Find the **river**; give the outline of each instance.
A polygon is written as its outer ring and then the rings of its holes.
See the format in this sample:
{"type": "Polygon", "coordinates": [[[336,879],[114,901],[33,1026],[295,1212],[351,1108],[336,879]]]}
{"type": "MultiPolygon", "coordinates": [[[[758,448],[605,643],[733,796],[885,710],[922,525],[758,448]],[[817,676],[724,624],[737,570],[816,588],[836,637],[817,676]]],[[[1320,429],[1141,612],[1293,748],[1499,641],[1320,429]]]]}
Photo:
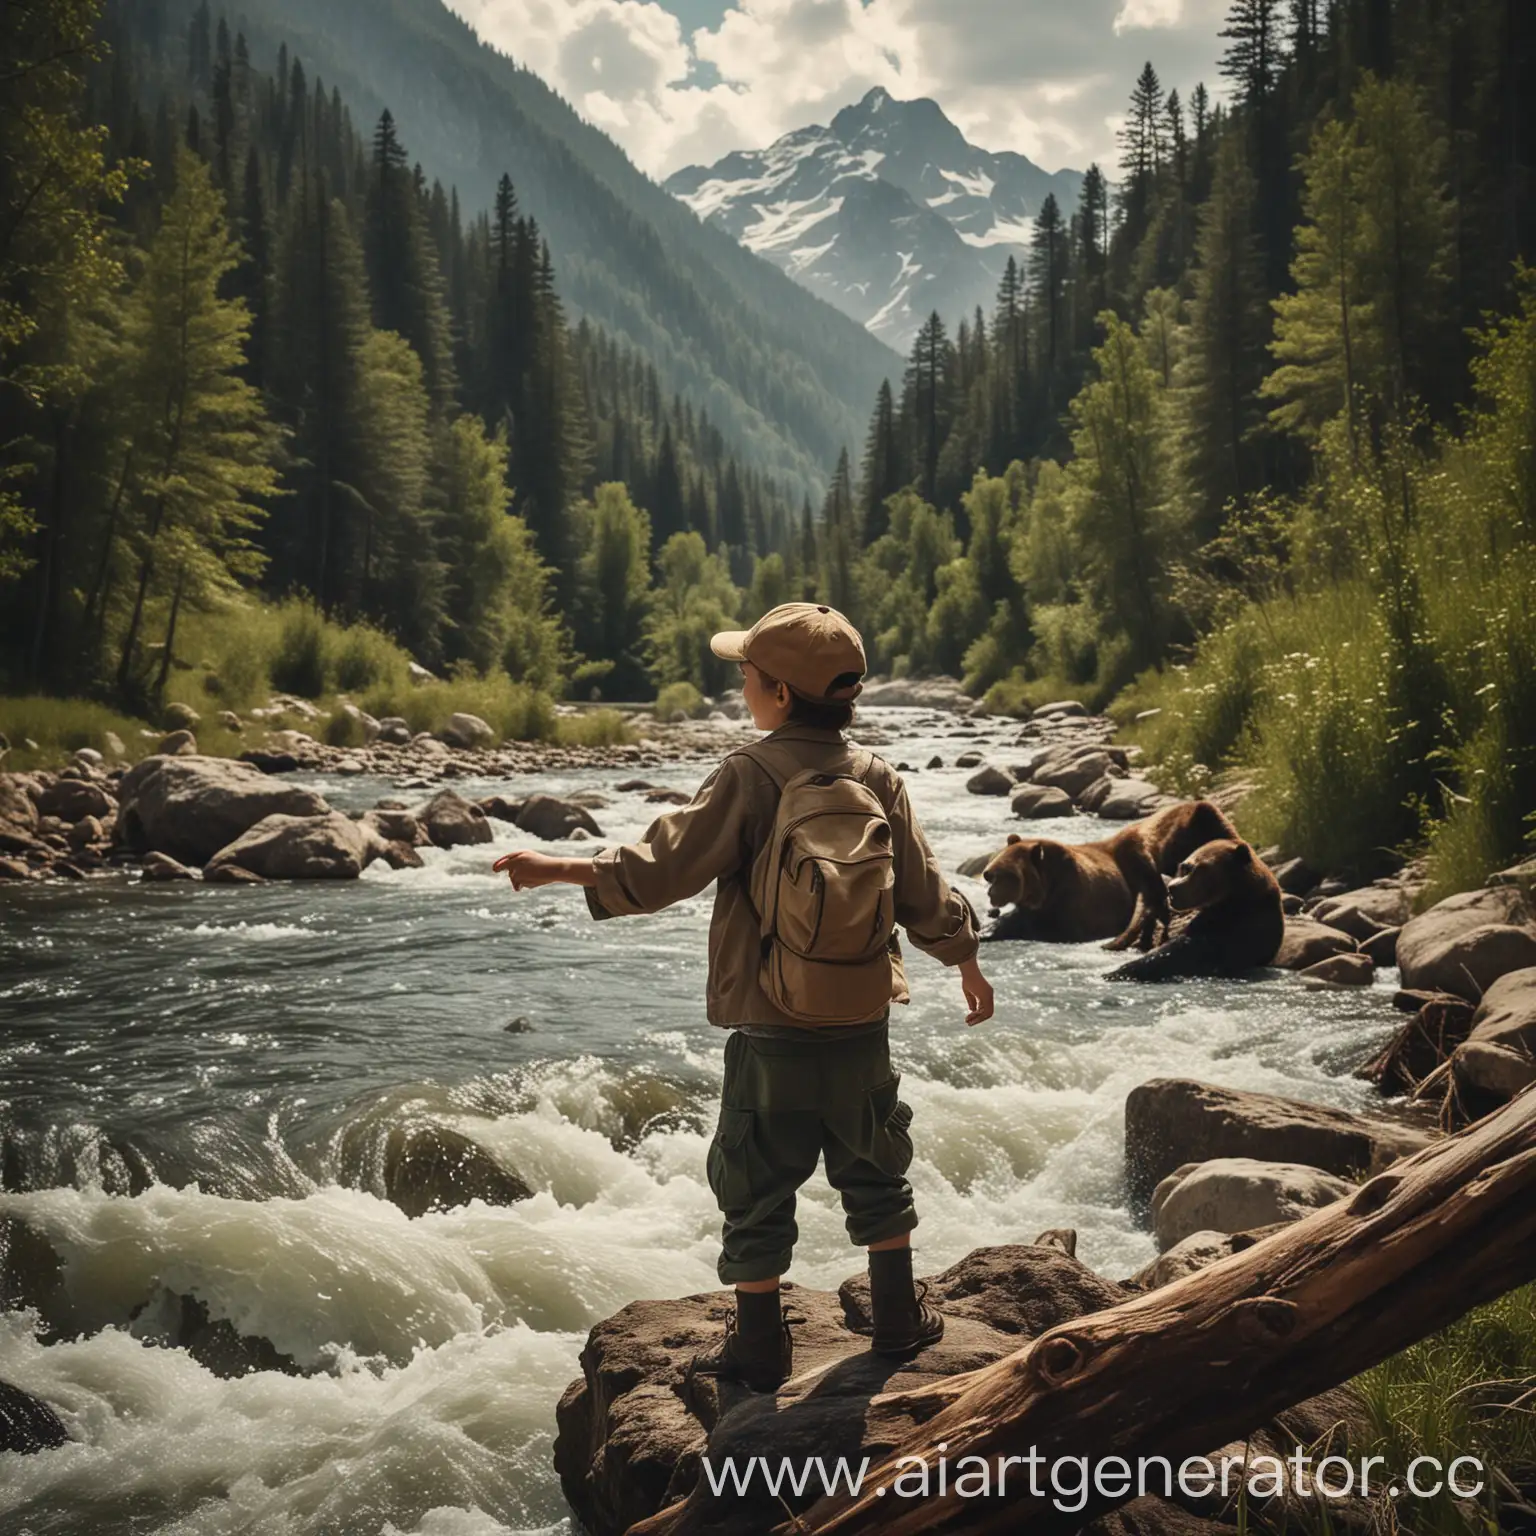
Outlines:
{"type": "MultiPolygon", "coordinates": [[[[718,1217],[702,1174],[724,1037],[704,1022],[702,999],[709,892],[658,917],[592,924],[580,892],[565,887],[518,895],[489,870],[496,854],[527,839],[496,822],[497,846],[425,851],[424,869],[394,872],[376,863],[359,882],[247,888],[143,885],[120,879],[0,890],[0,1217],[21,1216],[59,1252],[80,1338],[44,1344],[29,1313],[0,1314],[0,1375],[60,1409],[76,1441],[29,1459],[8,1457],[0,1483],[0,1532],[183,1536],[467,1536],[570,1529],[551,1459],[555,1401],[574,1375],[586,1329],[630,1300],[713,1289],[718,1217]],[[379,1151],[390,1128],[418,1120],[458,1128],[519,1173],[536,1194],[511,1208],[469,1207],[412,1221],[378,1195],[379,1151]],[[314,1371],[218,1379],[181,1350],[148,1344],[129,1331],[134,1312],[160,1291],[185,1294],[314,1371]]],[[[1114,958],[1093,947],[1004,944],[983,951],[999,1002],[993,1023],[967,1031],[958,984],[922,955],[908,960],[915,999],[893,1022],[893,1048],[915,1116],[918,1272],[940,1269],[973,1248],[1075,1226],[1084,1261],[1117,1277],[1148,1261],[1154,1246],[1128,1210],[1122,1179],[1122,1101],[1145,1078],[1178,1074],[1356,1108],[1368,1094],[1348,1073],[1393,1027],[1390,971],[1367,991],[1312,991],[1290,977],[1135,989],[1102,981],[1114,958]]],[[[1000,845],[1009,827],[1006,801],[966,793],[967,772],[950,766],[910,776],[911,796],[945,869],[1000,845]]],[[[615,769],[455,784],[464,794],[602,791],[606,840],[635,838],[656,813],[615,769]]],[[[1008,762],[1013,731],[988,721],[980,737],[939,716],[870,711],[891,757],[921,764],[979,745],[1008,762]]],[[[802,1196],[795,1281],[831,1287],[859,1267],[834,1198],[818,1178],[802,1196]]],[[[388,780],[311,776],[303,780],[349,810],[399,791],[388,780]]],[[[1102,836],[1104,823],[1084,817],[1049,824],[1066,841],[1102,836]]],[[[653,783],[692,789],[698,766],[646,771],[653,783]]],[[[980,882],[957,881],[982,905],[980,882]]]]}

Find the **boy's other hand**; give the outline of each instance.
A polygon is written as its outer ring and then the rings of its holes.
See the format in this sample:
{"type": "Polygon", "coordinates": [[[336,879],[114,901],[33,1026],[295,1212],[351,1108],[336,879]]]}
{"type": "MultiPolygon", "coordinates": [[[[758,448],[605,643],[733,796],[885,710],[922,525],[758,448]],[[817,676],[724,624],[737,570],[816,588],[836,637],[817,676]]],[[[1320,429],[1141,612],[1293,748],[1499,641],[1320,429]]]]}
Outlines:
{"type": "Polygon", "coordinates": [[[506,872],[513,888],[519,891],[561,882],[566,877],[565,868],[567,861],[530,850],[520,850],[505,855],[498,859],[493,866],[495,872],[506,872]]]}
{"type": "Polygon", "coordinates": [[[989,1020],[994,1014],[994,999],[993,988],[981,971],[978,960],[974,958],[962,963],[959,969],[962,987],[968,1007],[966,1024],[973,1026],[989,1020]]]}

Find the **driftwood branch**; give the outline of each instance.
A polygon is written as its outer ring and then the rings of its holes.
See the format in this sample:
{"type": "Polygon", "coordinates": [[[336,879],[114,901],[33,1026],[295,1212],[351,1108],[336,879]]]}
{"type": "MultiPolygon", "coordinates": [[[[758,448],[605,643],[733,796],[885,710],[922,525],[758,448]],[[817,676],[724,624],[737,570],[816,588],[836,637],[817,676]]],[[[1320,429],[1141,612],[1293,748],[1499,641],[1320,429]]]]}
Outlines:
{"type": "MultiPolygon", "coordinates": [[[[994,1467],[1005,1456],[1121,1458],[1202,1456],[1246,1434],[1287,1408],[1349,1379],[1484,1302],[1536,1277],[1536,1088],[1476,1125],[1391,1167],[1347,1198],[1184,1280],[1055,1329],[1000,1362],[914,1392],[873,1398],[866,1423],[891,1425],[890,1452],[869,1470],[858,1498],[823,1499],[780,1532],[833,1536],[907,1536],[948,1531],[1066,1533],[1122,1500],[1102,1498],[1071,1514],[1056,1508],[1047,1470],[1036,1497],[1016,1466],[1005,1498],[907,1497],[891,1492],[907,1457],[923,1457],[930,1468],[976,1455],[994,1467]]],[[[713,1525],[706,1489],[643,1523],[647,1536],[678,1536],[713,1525]]]]}

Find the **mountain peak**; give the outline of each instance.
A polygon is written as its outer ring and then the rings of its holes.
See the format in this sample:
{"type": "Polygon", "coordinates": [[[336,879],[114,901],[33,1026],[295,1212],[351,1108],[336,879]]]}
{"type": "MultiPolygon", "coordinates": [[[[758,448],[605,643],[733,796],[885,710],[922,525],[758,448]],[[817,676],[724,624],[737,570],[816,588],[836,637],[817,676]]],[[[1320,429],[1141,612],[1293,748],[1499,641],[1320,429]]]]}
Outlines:
{"type": "Polygon", "coordinates": [[[1018,153],[994,154],[972,145],[932,98],[896,99],[881,85],[836,112],[828,128],[813,126],[786,133],[763,151],[736,151],[709,167],[688,167],[667,180],[666,189],[752,250],[898,348],[906,348],[927,314],[936,309],[949,321],[991,303],[1006,260],[1027,254],[1035,215],[1049,194],[1069,213],[1076,206],[1082,177],[1072,170],[1049,175],[1018,153]]]}

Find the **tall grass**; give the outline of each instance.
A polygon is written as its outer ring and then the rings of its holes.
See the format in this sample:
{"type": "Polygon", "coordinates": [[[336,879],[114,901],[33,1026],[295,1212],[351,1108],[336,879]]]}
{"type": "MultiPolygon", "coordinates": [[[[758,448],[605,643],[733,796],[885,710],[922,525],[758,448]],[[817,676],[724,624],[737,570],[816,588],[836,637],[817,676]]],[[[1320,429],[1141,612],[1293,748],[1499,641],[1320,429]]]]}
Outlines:
{"type": "Polygon", "coordinates": [[[23,771],[55,764],[82,748],[93,748],[112,761],[134,762],[151,750],[163,733],[152,730],[152,740],[141,733],[151,729],[144,721],[130,718],[94,701],[33,696],[0,698],[0,730],[12,745],[3,767],[23,771]],[[119,757],[108,737],[116,736],[123,749],[119,757]],[[29,740],[36,743],[35,749],[23,744],[29,740]]]}

